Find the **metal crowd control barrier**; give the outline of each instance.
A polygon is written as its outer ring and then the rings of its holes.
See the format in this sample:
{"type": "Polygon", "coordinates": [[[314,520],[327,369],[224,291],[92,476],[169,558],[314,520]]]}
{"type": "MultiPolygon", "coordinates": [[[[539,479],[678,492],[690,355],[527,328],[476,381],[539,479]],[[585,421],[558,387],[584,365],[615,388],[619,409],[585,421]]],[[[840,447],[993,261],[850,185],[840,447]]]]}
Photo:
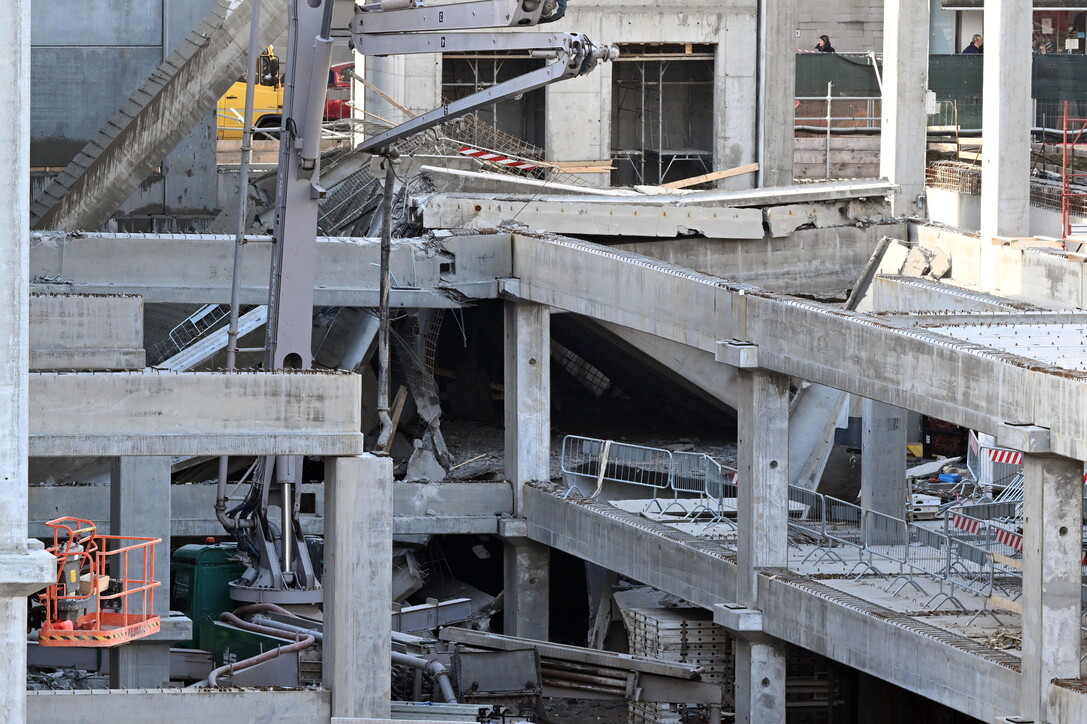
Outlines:
{"type": "Polygon", "coordinates": [[[561,468],[570,491],[593,497],[597,494],[603,481],[607,481],[647,487],[653,489],[653,502],[657,497],[657,491],[670,488],[672,477],[672,451],[579,436],[566,436],[563,441],[561,468]],[[592,492],[582,488],[578,482],[586,483],[592,492]]]}

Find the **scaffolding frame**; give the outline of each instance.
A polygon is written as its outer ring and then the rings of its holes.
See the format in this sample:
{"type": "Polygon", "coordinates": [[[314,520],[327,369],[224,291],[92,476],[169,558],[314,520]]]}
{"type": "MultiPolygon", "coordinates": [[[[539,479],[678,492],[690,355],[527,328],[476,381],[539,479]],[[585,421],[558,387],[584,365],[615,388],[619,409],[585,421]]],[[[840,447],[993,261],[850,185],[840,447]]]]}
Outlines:
{"type": "Polygon", "coordinates": [[[668,87],[689,86],[706,86],[713,90],[712,71],[709,80],[668,80],[665,76],[673,63],[687,63],[695,61],[714,61],[714,51],[695,50],[695,44],[686,44],[681,52],[667,52],[670,47],[666,45],[654,48],[657,52],[628,53],[626,46],[616,63],[637,64],[637,77],[632,79],[616,76],[613,85],[613,139],[612,160],[617,166],[626,163],[630,165],[639,184],[663,182],[675,163],[687,161],[700,163],[704,173],[711,172],[713,164],[713,149],[683,148],[668,149],[665,145],[668,130],[665,103],[665,92],[668,87]],[[624,112],[636,114],[636,148],[618,148],[615,144],[619,119],[624,112]]]}
{"type": "Polygon", "coordinates": [[[1073,190],[1074,180],[1087,178],[1087,172],[1075,172],[1074,167],[1076,146],[1087,132],[1087,118],[1069,117],[1068,112],[1068,101],[1064,101],[1062,105],[1062,162],[1061,185],[1061,207],[1062,233],[1064,238],[1068,238],[1072,234],[1071,213],[1073,199],[1087,197],[1087,189],[1077,191],[1073,190]]]}

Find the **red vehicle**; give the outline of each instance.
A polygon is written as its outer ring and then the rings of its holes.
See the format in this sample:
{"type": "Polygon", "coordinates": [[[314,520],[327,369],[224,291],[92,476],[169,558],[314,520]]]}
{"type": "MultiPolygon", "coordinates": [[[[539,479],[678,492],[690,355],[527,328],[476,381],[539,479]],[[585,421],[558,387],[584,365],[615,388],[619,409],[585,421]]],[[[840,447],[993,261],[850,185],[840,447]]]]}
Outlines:
{"type": "Polygon", "coordinates": [[[350,104],[352,82],[354,78],[354,62],[347,62],[331,66],[329,73],[329,79],[324,114],[324,121],[337,120],[350,117],[353,113],[350,104]]]}

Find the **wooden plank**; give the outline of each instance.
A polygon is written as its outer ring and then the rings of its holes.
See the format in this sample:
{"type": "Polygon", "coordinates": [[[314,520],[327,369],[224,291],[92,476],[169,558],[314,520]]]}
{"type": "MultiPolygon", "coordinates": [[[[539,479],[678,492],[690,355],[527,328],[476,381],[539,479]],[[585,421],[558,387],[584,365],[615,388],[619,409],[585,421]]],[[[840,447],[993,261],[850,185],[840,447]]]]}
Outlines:
{"type": "Polygon", "coordinates": [[[990,595],[987,600],[990,608],[1005,610],[1021,615],[1023,612],[1022,604],[999,595],[990,595]]]}
{"type": "Polygon", "coordinates": [[[390,452],[404,406],[406,402],[407,392],[407,388],[401,384],[398,390],[393,406],[391,430],[388,440],[381,449],[387,454],[390,452]]]}
{"type": "Polygon", "coordinates": [[[995,563],[1021,571],[1023,570],[1023,563],[1021,559],[1017,559],[997,553],[990,553],[991,558],[995,563]]]}
{"type": "Polygon", "coordinates": [[[699,184],[724,179],[757,171],[759,167],[759,163],[753,163],[725,170],[702,175],[664,184],[660,187],[667,189],[680,189],[699,184]]]}

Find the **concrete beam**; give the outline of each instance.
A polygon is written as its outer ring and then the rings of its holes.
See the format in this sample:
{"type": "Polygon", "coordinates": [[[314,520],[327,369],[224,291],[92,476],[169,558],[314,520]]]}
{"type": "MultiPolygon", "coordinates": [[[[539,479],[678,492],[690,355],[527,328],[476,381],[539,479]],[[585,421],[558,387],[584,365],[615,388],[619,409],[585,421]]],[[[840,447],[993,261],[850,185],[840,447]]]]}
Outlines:
{"type": "MultiPolygon", "coordinates": [[[[133,294],[142,296],[145,302],[229,303],[233,265],[233,237],[228,235],[114,234],[84,234],[78,235],[35,233],[31,243],[31,279],[54,281],[34,283],[32,291],[99,294],[133,294]]],[[[424,307],[457,307],[463,298],[494,298],[497,294],[496,279],[510,276],[510,239],[505,233],[473,236],[445,236],[435,241],[397,240],[392,247],[391,270],[395,282],[390,296],[395,306],[424,307]]],[[[315,305],[377,307],[380,245],[377,239],[321,237],[317,244],[315,305]]],[[[240,291],[241,304],[266,304],[268,300],[268,273],[272,248],[271,237],[253,237],[247,246],[240,291]]]]}
{"type": "Polygon", "coordinates": [[[42,457],[120,455],[242,455],[285,454],[349,455],[362,453],[362,436],[358,433],[361,404],[361,378],[352,374],[306,372],[300,373],[132,373],[110,374],[37,373],[30,376],[30,455],[42,457]]]}
{"type": "Polygon", "coordinates": [[[1008,298],[962,288],[933,280],[910,277],[881,275],[875,277],[867,293],[867,298],[871,300],[871,309],[880,312],[933,312],[952,311],[975,312],[993,312],[1000,311],[1013,312],[1039,308],[1032,304],[1015,301],[1008,298]]]}
{"type": "Polygon", "coordinates": [[[330,721],[330,692],[326,690],[293,690],[289,691],[245,690],[144,689],[134,690],[33,691],[26,692],[27,720],[42,724],[65,724],[95,711],[109,711],[112,724],[143,724],[152,721],[168,724],[197,721],[275,721],[281,718],[293,721],[330,721]]]}
{"type": "Polygon", "coordinates": [[[855,284],[882,236],[895,236],[905,233],[905,225],[896,222],[859,226],[835,226],[795,230],[786,237],[773,237],[754,240],[730,240],[686,238],[665,241],[645,240],[614,245],[610,248],[647,256],[671,264],[784,293],[847,289],[855,284]]]}
{"type": "MultiPolygon", "coordinates": [[[[1019,657],[993,650],[964,637],[957,637],[924,622],[784,571],[759,576],[757,596],[766,633],[908,689],[984,721],[1018,713],[1019,657]]],[[[722,548],[707,548],[702,540],[604,504],[566,501],[532,485],[525,492],[528,536],[545,544],[633,578],[712,611],[715,604],[736,601],[737,569],[735,559],[722,548]]]]}
{"type": "MultiPolygon", "coordinates": [[[[512,491],[508,482],[411,483],[400,481],[393,486],[393,532],[396,537],[448,534],[498,534],[500,520],[513,514],[512,491]]],[[[32,485],[29,490],[29,536],[41,538],[50,537],[51,533],[43,523],[69,511],[78,510],[81,516],[96,523],[102,531],[110,531],[108,497],[103,486],[87,485],[32,485]]],[[[223,529],[214,516],[215,485],[209,484],[172,485],[170,489],[172,516],[170,535],[177,537],[223,536],[223,529]]],[[[324,531],[324,486],[320,483],[307,483],[300,486],[305,506],[319,512],[299,514],[303,533],[321,535],[324,531]]]]}
{"type": "Polygon", "coordinates": [[[1028,420],[1050,429],[1054,454],[1087,460],[1087,375],[1079,371],[1057,369],[1008,350],[989,348],[942,333],[911,328],[905,323],[772,294],[609,248],[567,239],[514,236],[514,272],[520,279],[519,294],[522,298],[654,334],[708,351],[717,349],[718,340],[742,339],[758,346],[757,361],[761,367],[995,434],[1007,420],[1028,420]],[[904,384],[903,374],[922,368],[926,373],[911,375],[904,384]]]}
{"type": "Polygon", "coordinates": [[[668,238],[690,234],[697,234],[724,239],[757,239],[763,237],[763,214],[757,209],[690,207],[676,208],[642,204],[621,203],[605,206],[573,199],[556,202],[546,200],[490,198],[465,198],[437,196],[424,205],[423,224],[428,229],[455,228],[493,228],[512,220],[525,224],[531,229],[566,234],[661,237],[668,238]]]}
{"type": "Polygon", "coordinates": [[[139,297],[127,296],[45,295],[32,293],[29,303],[30,370],[122,370],[141,369],[146,365],[143,346],[143,301],[139,297]]]}

